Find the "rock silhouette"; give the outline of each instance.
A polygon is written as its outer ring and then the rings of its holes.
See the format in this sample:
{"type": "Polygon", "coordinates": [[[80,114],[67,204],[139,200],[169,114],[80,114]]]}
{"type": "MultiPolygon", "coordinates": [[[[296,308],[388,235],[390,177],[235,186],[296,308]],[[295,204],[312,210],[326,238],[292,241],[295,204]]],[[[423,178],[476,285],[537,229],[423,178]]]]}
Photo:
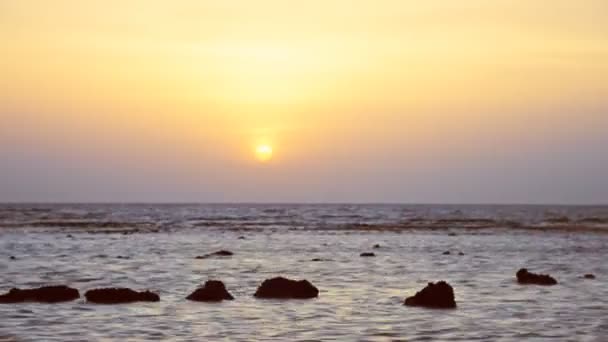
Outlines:
{"type": "Polygon", "coordinates": [[[441,254],[445,255],[449,255],[452,253],[450,251],[446,251],[441,254]]]}
{"type": "Polygon", "coordinates": [[[296,281],[281,277],[274,278],[265,280],[258,288],[254,296],[257,298],[280,299],[309,299],[318,297],[319,290],[308,281],[304,280],[296,281]]]}
{"type": "Polygon", "coordinates": [[[156,302],[160,301],[159,295],[149,291],[139,292],[126,288],[104,288],[100,289],[94,289],[86,292],[85,296],[88,302],[100,304],[118,304],[140,302],[156,302]]]}
{"type": "Polygon", "coordinates": [[[47,286],[34,289],[23,289],[13,288],[7,293],[0,296],[0,303],[19,303],[28,302],[51,303],[55,303],[71,301],[79,298],[80,296],[78,290],[65,286],[47,286]]]}
{"type": "Polygon", "coordinates": [[[516,273],[518,283],[523,284],[546,285],[556,285],[557,283],[556,279],[548,275],[530,273],[527,269],[523,268],[516,273]]]}
{"type": "Polygon", "coordinates": [[[381,248],[381,245],[380,244],[376,244],[372,247],[375,249],[377,249],[381,248]]]}
{"type": "Polygon", "coordinates": [[[596,276],[592,274],[585,274],[584,277],[586,279],[596,279],[596,276]]]}
{"type": "Polygon", "coordinates": [[[234,253],[230,251],[225,250],[221,250],[216,252],[207,254],[202,256],[197,256],[196,259],[204,259],[214,257],[225,257],[234,255],[234,253]]]}
{"type": "Polygon", "coordinates": [[[406,298],[404,305],[409,306],[416,306],[432,308],[439,308],[443,309],[456,308],[456,305],[453,288],[446,281],[441,281],[437,283],[430,283],[422,290],[418,292],[414,296],[406,298]]]}
{"type": "Polygon", "coordinates": [[[186,299],[193,301],[204,302],[218,302],[224,300],[232,300],[235,298],[227,291],[223,282],[214,280],[209,281],[205,282],[204,286],[199,288],[189,295],[186,299]]]}
{"type": "Polygon", "coordinates": [[[360,257],[375,257],[375,254],[370,252],[364,252],[366,253],[362,253],[361,252],[360,257]]]}

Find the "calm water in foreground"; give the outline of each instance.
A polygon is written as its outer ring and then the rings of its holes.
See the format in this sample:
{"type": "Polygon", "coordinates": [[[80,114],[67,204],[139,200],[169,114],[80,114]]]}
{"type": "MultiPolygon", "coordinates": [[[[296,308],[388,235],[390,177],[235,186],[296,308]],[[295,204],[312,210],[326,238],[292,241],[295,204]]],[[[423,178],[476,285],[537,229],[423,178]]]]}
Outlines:
{"type": "Polygon", "coordinates": [[[608,262],[608,207],[341,205],[0,205],[0,291],[63,283],[84,291],[98,287],[112,286],[154,290],[161,295],[161,302],[113,306],[88,305],[83,299],[68,303],[48,305],[38,304],[0,305],[0,341],[93,341],[152,340],[195,341],[243,340],[311,341],[315,340],[374,341],[486,340],[493,341],[550,340],[577,341],[606,341],[608,333],[608,262]],[[309,280],[321,290],[319,299],[300,301],[255,300],[252,295],[263,280],[278,275],[309,280]],[[432,310],[402,306],[403,299],[436,280],[446,280],[454,286],[459,307],[455,310],[432,310]],[[216,304],[193,303],[183,299],[208,278],[223,280],[237,300],[216,304]],[[560,284],[552,287],[520,286],[515,282],[514,273],[521,267],[555,276],[560,284]],[[234,257],[199,260],[195,256],[227,248],[235,253],[234,257]],[[360,252],[375,251],[376,258],[359,258],[360,252]],[[585,273],[595,273],[597,280],[581,279],[585,273]],[[372,250],[373,244],[380,244],[382,248],[372,250]],[[327,260],[312,262],[313,257],[327,260]]]}

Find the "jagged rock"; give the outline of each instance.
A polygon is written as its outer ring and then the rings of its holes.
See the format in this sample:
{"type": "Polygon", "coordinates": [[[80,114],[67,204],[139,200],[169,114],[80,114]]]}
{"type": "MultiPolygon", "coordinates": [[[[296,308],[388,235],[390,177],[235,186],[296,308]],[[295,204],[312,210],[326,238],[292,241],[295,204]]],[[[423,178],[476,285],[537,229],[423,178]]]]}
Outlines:
{"type": "Polygon", "coordinates": [[[362,253],[361,252],[360,257],[375,257],[375,254],[370,252],[364,252],[366,253],[362,253]]]}
{"type": "Polygon", "coordinates": [[[211,280],[206,282],[205,282],[204,286],[199,288],[187,297],[187,299],[192,301],[207,302],[215,302],[225,300],[233,300],[234,298],[226,289],[224,283],[220,281],[211,280]]]}
{"type": "Polygon", "coordinates": [[[230,251],[225,250],[221,250],[216,252],[207,254],[202,256],[197,256],[196,259],[204,259],[214,257],[226,257],[234,255],[234,253],[230,251]]]}
{"type": "Polygon", "coordinates": [[[100,304],[117,304],[139,302],[156,302],[160,301],[159,295],[149,291],[139,292],[126,288],[104,288],[100,289],[89,290],[84,294],[88,302],[100,304]]]}
{"type": "Polygon", "coordinates": [[[50,303],[54,303],[70,301],[77,299],[80,297],[78,290],[65,286],[47,286],[34,289],[25,289],[23,290],[16,288],[11,289],[8,293],[0,296],[0,303],[16,303],[29,302],[50,303]]]}
{"type": "Polygon", "coordinates": [[[524,284],[547,285],[556,285],[557,283],[556,279],[555,279],[549,275],[538,274],[530,273],[527,269],[523,268],[518,271],[516,275],[519,284],[524,284]]]}
{"type": "Polygon", "coordinates": [[[596,279],[596,276],[592,274],[585,274],[584,277],[586,279],[596,279]]]}
{"type": "Polygon", "coordinates": [[[432,308],[442,308],[446,309],[451,308],[456,308],[456,305],[453,288],[446,281],[441,281],[437,283],[430,283],[422,290],[416,293],[414,297],[409,297],[405,300],[404,305],[409,306],[416,306],[432,308]]]}
{"type": "Polygon", "coordinates": [[[318,297],[319,290],[308,281],[304,280],[297,281],[288,279],[281,277],[275,277],[277,278],[267,279],[261,284],[254,295],[257,298],[284,299],[306,299],[318,297]]]}

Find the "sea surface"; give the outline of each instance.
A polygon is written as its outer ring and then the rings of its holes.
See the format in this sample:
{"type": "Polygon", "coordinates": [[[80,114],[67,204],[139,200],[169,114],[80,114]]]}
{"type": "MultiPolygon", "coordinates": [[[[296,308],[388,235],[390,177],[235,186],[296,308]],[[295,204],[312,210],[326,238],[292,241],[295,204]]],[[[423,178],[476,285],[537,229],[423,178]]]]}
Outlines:
{"type": "Polygon", "coordinates": [[[0,293],[14,287],[27,288],[48,285],[65,284],[84,291],[99,287],[128,287],[139,290],[149,289],[160,294],[161,302],[110,306],[89,304],[84,299],[62,304],[0,304],[0,341],[460,341],[608,341],[608,207],[436,205],[308,205],[236,204],[232,205],[0,204],[0,293]],[[309,280],[321,290],[318,299],[284,301],[255,299],[252,295],[263,279],[278,276],[309,280]],[[404,299],[422,289],[428,282],[446,280],[455,288],[457,310],[437,310],[402,306],[404,299]],[[189,302],[184,298],[208,279],[222,280],[236,300],[213,304],[189,302]],[[517,285],[514,273],[523,266],[534,272],[552,274],[560,283],[554,287],[517,285]],[[233,257],[194,259],[222,248],[234,252],[233,257]],[[376,258],[360,258],[361,252],[375,252],[376,258]],[[595,280],[582,279],[587,272],[597,275],[595,280]]]}

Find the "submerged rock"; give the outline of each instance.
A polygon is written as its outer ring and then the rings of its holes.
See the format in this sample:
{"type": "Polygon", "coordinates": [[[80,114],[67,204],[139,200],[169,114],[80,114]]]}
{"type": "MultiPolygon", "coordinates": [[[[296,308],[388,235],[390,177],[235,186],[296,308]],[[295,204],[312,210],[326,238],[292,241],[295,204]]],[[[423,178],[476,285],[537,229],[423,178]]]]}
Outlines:
{"type": "Polygon", "coordinates": [[[596,276],[592,274],[585,274],[584,277],[586,279],[596,279],[596,276]]]}
{"type": "Polygon", "coordinates": [[[126,288],[104,288],[100,289],[94,289],[86,292],[85,296],[88,302],[100,304],[117,304],[139,302],[156,302],[160,301],[159,295],[149,291],[139,292],[126,288]]]}
{"type": "Polygon", "coordinates": [[[202,256],[197,256],[196,259],[204,259],[214,257],[226,257],[234,255],[234,253],[230,251],[226,250],[221,250],[216,252],[207,254],[202,256]]]}
{"type": "Polygon", "coordinates": [[[362,253],[361,252],[360,257],[373,257],[377,256],[373,253],[369,252],[364,252],[366,253],[362,253]]]}
{"type": "Polygon", "coordinates": [[[71,301],[79,298],[80,295],[78,290],[65,286],[48,286],[34,289],[23,289],[14,288],[4,295],[0,295],[0,303],[19,303],[28,302],[51,303],[55,303],[71,301]]]}
{"type": "Polygon", "coordinates": [[[557,283],[556,279],[555,279],[549,275],[539,274],[530,273],[527,269],[523,268],[516,273],[518,283],[523,284],[547,285],[556,285],[557,283]]]}
{"type": "Polygon", "coordinates": [[[206,302],[215,302],[225,300],[233,300],[234,298],[227,290],[223,282],[214,280],[209,281],[205,282],[204,286],[199,288],[189,295],[186,299],[193,301],[206,302]]]}
{"type": "Polygon", "coordinates": [[[380,244],[376,244],[372,247],[375,249],[377,249],[381,248],[381,245],[380,244]]]}
{"type": "Polygon", "coordinates": [[[404,305],[409,306],[416,306],[432,308],[440,308],[445,309],[452,308],[456,308],[455,298],[453,289],[451,285],[444,281],[441,281],[437,283],[430,283],[422,290],[416,293],[414,297],[409,297],[405,300],[404,305]]]}
{"type": "Polygon", "coordinates": [[[296,281],[281,277],[274,278],[265,280],[258,288],[254,296],[257,298],[282,299],[309,299],[318,297],[319,290],[308,281],[304,280],[296,281]]]}

